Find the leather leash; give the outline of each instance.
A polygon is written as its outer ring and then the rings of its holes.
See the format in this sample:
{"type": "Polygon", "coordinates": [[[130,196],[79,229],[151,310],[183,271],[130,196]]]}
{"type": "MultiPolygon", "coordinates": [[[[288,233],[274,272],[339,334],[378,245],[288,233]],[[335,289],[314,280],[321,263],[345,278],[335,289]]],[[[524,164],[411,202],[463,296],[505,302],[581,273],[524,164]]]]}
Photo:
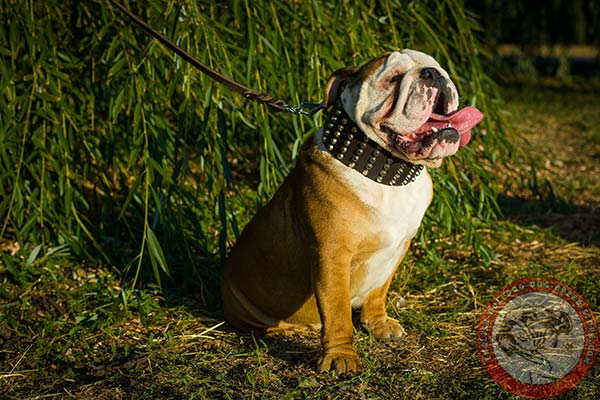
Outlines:
{"type": "Polygon", "coordinates": [[[194,67],[207,75],[214,80],[224,85],[232,90],[241,93],[245,98],[268,106],[275,112],[287,111],[299,115],[306,115],[311,116],[325,108],[324,103],[318,103],[304,102],[298,107],[294,107],[287,104],[282,100],[273,97],[265,93],[259,92],[243,85],[215,71],[204,64],[188,53],[165,36],[131,12],[121,4],[114,0],[108,0],[112,5],[116,7],[129,17],[132,21],[166,46],[194,67]]]}

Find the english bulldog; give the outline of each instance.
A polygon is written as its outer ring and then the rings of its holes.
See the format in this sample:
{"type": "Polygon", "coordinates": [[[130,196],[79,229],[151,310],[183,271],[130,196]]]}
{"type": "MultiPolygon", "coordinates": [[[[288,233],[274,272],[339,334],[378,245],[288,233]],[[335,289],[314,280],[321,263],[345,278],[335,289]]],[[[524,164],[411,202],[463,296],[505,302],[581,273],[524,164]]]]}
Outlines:
{"type": "Polygon", "coordinates": [[[324,103],[329,110],[325,125],[303,145],[294,167],[274,196],[247,225],[231,251],[225,265],[222,282],[222,294],[225,318],[229,325],[240,331],[263,331],[320,329],[322,353],[317,370],[344,374],[360,370],[353,342],[352,309],[360,309],[361,325],[378,339],[397,340],[406,334],[400,323],[386,314],[386,295],[395,271],[406,253],[432,198],[433,186],[426,167],[438,167],[444,158],[452,155],[469,142],[471,129],[483,119],[482,113],[472,106],[458,110],[459,95],[447,72],[430,56],[413,49],[386,54],[359,68],[346,68],[333,73],[326,86],[324,103]]]}

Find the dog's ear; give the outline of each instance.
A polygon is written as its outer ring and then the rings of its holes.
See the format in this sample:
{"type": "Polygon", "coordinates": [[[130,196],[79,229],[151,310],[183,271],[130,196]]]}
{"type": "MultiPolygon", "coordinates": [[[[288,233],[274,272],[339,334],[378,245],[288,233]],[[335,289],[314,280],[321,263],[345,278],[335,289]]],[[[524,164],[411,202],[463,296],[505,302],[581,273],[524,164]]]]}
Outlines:
{"type": "Polygon", "coordinates": [[[357,75],[361,68],[355,67],[348,67],[337,70],[333,73],[329,79],[325,87],[325,96],[324,103],[326,108],[330,107],[333,104],[337,101],[346,83],[357,76],[357,75]]]}

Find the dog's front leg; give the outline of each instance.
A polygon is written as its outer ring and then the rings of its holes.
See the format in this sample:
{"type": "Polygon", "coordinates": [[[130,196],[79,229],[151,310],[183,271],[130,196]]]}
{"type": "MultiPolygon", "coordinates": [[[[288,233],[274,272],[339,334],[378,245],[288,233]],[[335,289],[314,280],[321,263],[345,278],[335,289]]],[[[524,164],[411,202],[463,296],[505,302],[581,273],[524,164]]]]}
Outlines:
{"type": "Polygon", "coordinates": [[[333,370],[337,375],[341,375],[359,371],[356,354],[353,343],[353,337],[352,312],[350,298],[350,257],[343,257],[339,253],[329,256],[324,253],[314,272],[315,282],[315,294],[322,325],[321,337],[322,349],[322,354],[318,367],[319,372],[333,370]]]}
{"type": "Polygon", "coordinates": [[[396,271],[408,250],[410,245],[410,240],[404,246],[404,250],[399,258],[393,271],[384,285],[381,287],[372,291],[367,297],[362,305],[361,312],[361,322],[364,328],[374,335],[377,339],[384,340],[398,340],[404,336],[406,336],[406,332],[399,322],[387,315],[386,308],[386,296],[396,271]]]}

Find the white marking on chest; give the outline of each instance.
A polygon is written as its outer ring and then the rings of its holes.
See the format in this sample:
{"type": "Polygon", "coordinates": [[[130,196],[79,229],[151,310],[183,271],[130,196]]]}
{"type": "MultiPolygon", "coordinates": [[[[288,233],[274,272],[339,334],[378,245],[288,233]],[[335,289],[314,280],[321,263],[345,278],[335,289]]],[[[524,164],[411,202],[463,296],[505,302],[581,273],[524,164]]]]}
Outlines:
{"type": "Polygon", "coordinates": [[[393,272],[398,260],[406,250],[406,245],[416,234],[426,210],[431,200],[433,190],[431,180],[427,171],[423,170],[414,182],[404,186],[386,186],[367,179],[358,172],[345,168],[344,173],[348,179],[350,188],[355,192],[363,203],[368,206],[372,213],[373,226],[367,229],[378,236],[379,246],[366,261],[367,272],[361,275],[363,280],[361,285],[355,288],[351,295],[352,307],[359,307],[371,291],[383,286],[393,272]]]}

